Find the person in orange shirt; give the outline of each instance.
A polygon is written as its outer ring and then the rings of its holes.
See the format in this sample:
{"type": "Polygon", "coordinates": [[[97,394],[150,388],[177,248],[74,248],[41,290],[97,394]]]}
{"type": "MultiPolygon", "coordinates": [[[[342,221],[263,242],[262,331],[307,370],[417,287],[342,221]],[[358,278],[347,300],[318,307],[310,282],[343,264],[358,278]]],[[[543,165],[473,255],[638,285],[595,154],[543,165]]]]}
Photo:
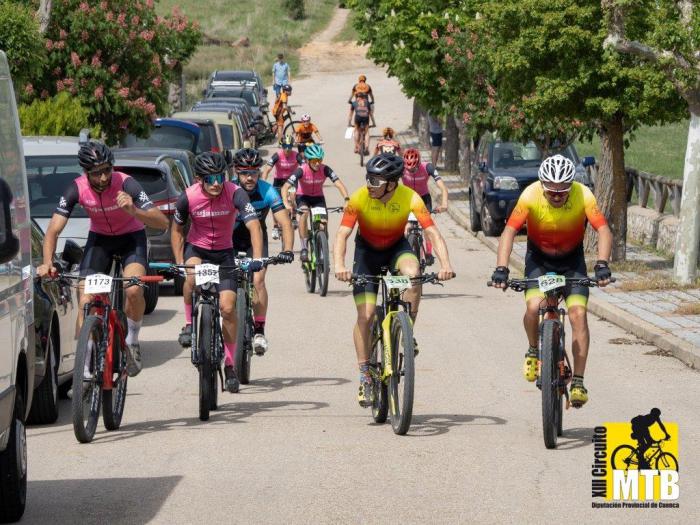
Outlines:
{"type": "Polygon", "coordinates": [[[288,98],[292,92],[292,86],[287,84],[283,86],[280,95],[276,100],[273,106],[272,114],[276,121],[277,125],[277,129],[276,133],[277,139],[281,139],[284,129],[284,123],[289,110],[288,105],[288,98]]]}
{"type": "Polygon", "coordinates": [[[356,101],[359,94],[362,94],[366,96],[369,102],[371,111],[370,114],[371,123],[372,127],[376,127],[373,110],[374,104],[374,95],[371,86],[366,82],[367,78],[363,73],[358,78],[358,82],[352,87],[351,95],[348,100],[348,103],[351,104],[356,101]]]}
{"type": "Polygon", "coordinates": [[[402,155],[401,145],[394,137],[396,132],[390,127],[385,127],[382,132],[382,139],[376,144],[374,154],[377,155],[381,153],[391,153],[397,155],[402,155]]]}
{"type": "MultiPolygon", "coordinates": [[[[528,242],[525,260],[525,278],[536,278],[550,272],[567,277],[587,277],[583,241],[587,222],[598,232],[598,254],[594,273],[599,286],[606,286],[610,281],[611,273],[608,264],[612,249],[612,233],[590,189],[574,180],[575,166],[571,160],[561,155],[554,155],[544,160],[539,169],[539,180],[526,188],[521,195],[500,238],[497,255],[497,266],[491,279],[495,287],[506,289],[509,274],[508,263],[516,234],[526,224],[528,242]]],[[[573,378],[570,389],[571,404],[578,408],[587,402],[588,394],[583,381],[590,339],[587,317],[588,288],[584,286],[568,286],[564,292],[572,333],[572,350],[574,358],[573,378]]],[[[523,371],[526,381],[535,381],[537,375],[539,308],[544,295],[536,286],[527,290],[525,295],[527,308],[523,321],[529,344],[523,371]]]]}
{"type": "MultiPolygon", "coordinates": [[[[414,214],[424,230],[426,237],[432,242],[441,267],[438,273],[439,280],[448,280],[454,276],[445,242],[420,196],[411,188],[399,183],[404,167],[402,158],[392,154],[381,154],[369,160],[367,164],[366,185],[356,191],[350,198],[337,232],[334,249],[335,277],[342,281],[350,281],[353,274],[379,275],[384,266],[405,276],[416,277],[421,274],[419,263],[404,235],[404,231],[410,213],[414,214]],[[347,242],[357,223],[358,232],[355,241],[353,272],[345,266],[347,242]]],[[[353,294],[357,312],[357,320],[354,330],[354,341],[360,374],[359,404],[363,407],[371,406],[371,379],[369,369],[370,346],[369,333],[374,316],[378,289],[378,283],[369,283],[353,287],[353,294]]],[[[420,302],[420,291],[417,285],[405,291],[403,299],[411,304],[410,312],[414,325],[420,302]]]]}
{"type": "Polygon", "coordinates": [[[303,153],[308,143],[324,144],[317,126],[312,122],[309,114],[304,114],[301,118],[301,124],[295,125],[295,140],[296,140],[299,153],[303,153]]]}

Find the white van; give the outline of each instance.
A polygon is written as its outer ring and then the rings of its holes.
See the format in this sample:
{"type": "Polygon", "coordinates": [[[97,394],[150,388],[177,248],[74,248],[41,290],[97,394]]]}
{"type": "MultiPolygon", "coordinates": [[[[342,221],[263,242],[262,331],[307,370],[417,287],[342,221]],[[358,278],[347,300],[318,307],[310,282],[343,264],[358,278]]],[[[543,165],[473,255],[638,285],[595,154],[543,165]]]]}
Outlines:
{"type": "Polygon", "coordinates": [[[25,423],[34,389],[34,351],[33,284],[31,262],[31,228],[27,185],[21,137],[13,87],[5,54],[0,50],[0,522],[19,520],[24,512],[27,481],[27,457],[25,423]]]}

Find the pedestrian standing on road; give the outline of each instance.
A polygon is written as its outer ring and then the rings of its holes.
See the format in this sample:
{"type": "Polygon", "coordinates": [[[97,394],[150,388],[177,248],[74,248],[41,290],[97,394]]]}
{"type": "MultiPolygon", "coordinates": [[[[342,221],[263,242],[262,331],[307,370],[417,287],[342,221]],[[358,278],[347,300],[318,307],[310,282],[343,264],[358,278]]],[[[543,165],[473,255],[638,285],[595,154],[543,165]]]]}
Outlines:
{"type": "Polygon", "coordinates": [[[443,143],[443,129],[440,121],[440,117],[436,117],[428,113],[429,134],[431,149],[431,158],[433,166],[437,166],[443,143]]]}
{"type": "Polygon", "coordinates": [[[283,86],[291,83],[291,78],[289,65],[284,61],[284,56],[281,52],[277,57],[277,61],[272,65],[273,84],[273,88],[278,99],[279,97],[283,86]]]}

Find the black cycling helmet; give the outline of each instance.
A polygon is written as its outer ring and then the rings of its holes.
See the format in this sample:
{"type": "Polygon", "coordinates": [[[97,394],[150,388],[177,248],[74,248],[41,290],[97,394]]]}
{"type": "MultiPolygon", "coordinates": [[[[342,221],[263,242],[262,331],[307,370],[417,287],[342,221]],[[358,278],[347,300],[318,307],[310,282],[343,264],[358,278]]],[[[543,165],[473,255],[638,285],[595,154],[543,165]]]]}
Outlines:
{"type": "Polygon", "coordinates": [[[221,153],[208,151],[199,154],[195,157],[194,166],[194,171],[197,176],[213,175],[222,173],[226,173],[228,166],[225,158],[221,153]]]}
{"type": "Polygon", "coordinates": [[[236,169],[255,169],[260,167],[263,163],[258,151],[252,148],[243,148],[235,152],[233,162],[236,169]]]}
{"type": "Polygon", "coordinates": [[[367,163],[366,167],[367,175],[373,175],[384,179],[388,181],[397,181],[403,174],[404,166],[404,162],[402,157],[389,153],[382,153],[371,158],[367,163]]]}
{"type": "Polygon", "coordinates": [[[291,94],[292,92],[292,86],[288,84],[286,84],[282,87],[282,91],[283,91],[288,94],[291,94]]]}
{"type": "Polygon", "coordinates": [[[114,164],[114,157],[110,148],[101,142],[92,140],[81,145],[78,154],[79,165],[86,171],[90,171],[97,166],[108,164],[111,166],[114,164]]]}

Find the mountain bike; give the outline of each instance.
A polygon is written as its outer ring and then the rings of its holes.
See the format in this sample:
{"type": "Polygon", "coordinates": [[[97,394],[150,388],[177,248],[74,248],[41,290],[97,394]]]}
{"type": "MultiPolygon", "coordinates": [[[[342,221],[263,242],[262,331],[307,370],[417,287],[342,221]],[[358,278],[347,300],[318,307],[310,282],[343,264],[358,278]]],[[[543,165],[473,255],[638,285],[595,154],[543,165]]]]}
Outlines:
{"type": "MultiPolygon", "coordinates": [[[[314,293],[317,288],[321,297],[325,297],[327,293],[331,261],[330,260],[328,235],[326,230],[327,218],[328,213],[342,212],[344,207],[332,207],[328,208],[320,207],[311,207],[309,214],[308,261],[301,263],[304,274],[307,292],[314,293]]],[[[301,215],[304,212],[298,209],[297,213],[301,215]]]]}
{"type": "Polygon", "coordinates": [[[162,276],[145,275],[140,277],[121,277],[121,258],[114,256],[110,275],[96,274],[85,276],[58,272],[57,279],[84,281],[84,293],[93,295],[93,300],[84,306],[84,319],[78,338],[72,386],[72,414],[74,434],[79,442],[87,443],[93,440],[99,418],[101,408],[106,430],[117,430],[120,426],[124,410],[127,390],[127,347],[125,339],[128,330],[126,316],[123,311],[125,289],[131,286],[145,287],[147,283],[156,283],[163,280],[162,276]]]}
{"type": "Polygon", "coordinates": [[[428,283],[442,285],[435,273],[428,274],[414,278],[398,275],[386,275],[388,269],[384,268],[381,275],[352,275],[351,284],[363,285],[369,283],[376,283],[380,286],[374,319],[370,331],[370,374],[372,378],[372,415],[375,423],[384,423],[389,415],[393,431],[399,436],[408,433],[412,418],[415,372],[414,360],[415,354],[415,343],[410,312],[410,304],[402,299],[403,292],[413,286],[428,283]]]}
{"type": "Polygon", "coordinates": [[[421,273],[425,270],[426,267],[432,265],[434,261],[434,256],[427,253],[426,244],[423,233],[423,230],[418,221],[415,215],[411,212],[409,215],[408,220],[409,227],[408,228],[407,239],[412,250],[419,262],[421,273]]]}
{"type": "MultiPolygon", "coordinates": [[[[644,458],[648,465],[657,470],[673,470],[678,471],[678,462],[676,458],[672,453],[663,451],[662,448],[663,439],[652,443],[647,450],[644,458]]],[[[614,470],[624,470],[624,471],[640,469],[640,454],[638,448],[627,444],[623,444],[615,448],[611,456],[611,465],[614,470]]]]}
{"type": "MultiPolygon", "coordinates": [[[[540,305],[539,314],[538,367],[536,385],[541,389],[543,434],[545,446],[549,449],[555,448],[557,444],[557,437],[563,434],[563,399],[566,398],[566,409],[571,406],[567,385],[572,379],[572,369],[565,345],[565,322],[566,310],[560,306],[564,298],[564,287],[569,286],[581,286],[596,287],[598,282],[587,277],[577,278],[570,278],[550,273],[537,278],[527,279],[509,279],[506,284],[516,291],[524,291],[536,285],[545,296],[540,305]]],[[[486,286],[493,286],[492,281],[488,281],[486,286]]],[[[616,280],[611,278],[611,283],[616,280]]]]}

